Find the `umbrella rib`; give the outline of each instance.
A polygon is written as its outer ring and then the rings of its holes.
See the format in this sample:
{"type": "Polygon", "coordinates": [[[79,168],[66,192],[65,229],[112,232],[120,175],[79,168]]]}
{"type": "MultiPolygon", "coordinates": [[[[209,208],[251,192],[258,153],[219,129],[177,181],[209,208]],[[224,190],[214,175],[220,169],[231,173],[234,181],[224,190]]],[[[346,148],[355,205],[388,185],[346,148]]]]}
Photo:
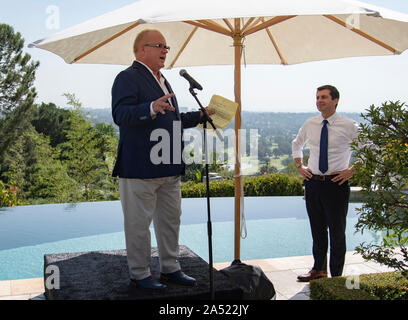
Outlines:
{"type": "Polygon", "coordinates": [[[234,28],[233,27],[229,21],[228,19],[223,19],[224,22],[228,27],[231,31],[233,33],[234,32],[234,28]]]}
{"type": "Polygon", "coordinates": [[[196,26],[195,26],[192,31],[189,35],[186,40],[181,47],[176,56],[173,60],[169,66],[169,69],[173,67],[176,61],[177,61],[181,54],[184,50],[187,45],[190,41],[196,31],[197,31],[198,27],[196,26]]]}
{"type": "Polygon", "coordinates": [[[292,18],[296,17],[296,15],[291,15],[289,16],[278,16],[273,18],[254,27],[244,32],[243,35],[244,37],[251,34],[263,29],[267,28],[271,26],[282,22],[292,18]]]}
{"type": "Polygon", "coordinates": [[[241,31],[241,32],[245,32],[249,27],[253,27],[255,26],[261,21],[263,17],[256,18],[258,19],[253,23],[252,23],[255,18],[256,17],[251,17],[246,23],[243,27],[241,31]]]}
{"type": "Polygon", "coordinates": [[[88,55],[101,47],[115,39],[125,33],[136,27],[141,23],[137,22],[135,23],[121,31],[115,34],[109,38],[103,41],[97,45],[88,50],[74,59],[71,63],[73,63],[77,62],[84,57],[88,55]]]}
{"type": "MultiPolygon", "coordinates": [[[[219,28],[219,30],[223,30],[228,33],[230,32],[225,28],[213,20],[197,20],[200,22],[206,25],[211,26],[215,28],[219,28]]],[[[231,31],[232,33],[232,30],[231,31]]]]}
{"type": "Polygon", "coordinates": [[[255,18],[256,17],[250,17],[244,25],[241,30],[243,33],[246,29],[252,22],[255,18]]]}
{"type": "Polygon", "coordinates": [[[378,45],[393,53],[393,54],[400,53],[399,51],[385,43],[364,32],[361,30],[348,25],[345,22],[338,18],[332,15],[323,15],[327,18],[332,21],[341,25],[342,26],[347,28],[361,36],[372,42],[373,42],[378,45]]]}
{"type": "MultiPolygon", "coordinates": [[[[284,58],[282,53],[278,46],[278,45],[275,39],[269,29],[270,28],[265,28],[266,31],[276,51],[280,58],[282,64],[284,65],[288,65],[288,64],[285,58],[284,58]]],[[[262,21],[264,22],[264,20],[262,17],[262,21]]]]}
{"type": "Polygon", "coordinates": [[[231,36],[231,32],[224,28],[215,26],[210,24],[206,24],[202,23],[202,19],[200,22],[194,21],[182,21],[184,22],[198,27],[201,28],[216,32],[230,37],[231,36]]]}

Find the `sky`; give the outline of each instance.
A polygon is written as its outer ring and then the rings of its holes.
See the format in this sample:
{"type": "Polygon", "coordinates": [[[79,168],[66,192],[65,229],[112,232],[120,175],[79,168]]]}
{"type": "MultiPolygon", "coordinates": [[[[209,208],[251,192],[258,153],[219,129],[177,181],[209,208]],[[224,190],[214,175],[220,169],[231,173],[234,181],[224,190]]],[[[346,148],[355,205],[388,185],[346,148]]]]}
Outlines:
{"type": "MultiPolygon", "coordinates": [[[[396,100],[408,103],[408,91],[406,87],[408,66],[408,51],[396,56],[352,58],[313,62],[288,66],[274,65],[250,65],[242,67],[242,110],[247,111],[278,112],[316,112],[315,97],[317,87],[324,84],[333,84],[339,89],[341,96],[338,111],[363,113],[371,104],[380,105],[385,101],[396,100]]],[[[37,103],[52,102],[62,107],[66,107],[66,99],[62,93],[74,93],[85,108],[111,108],[111,89],[114,78],[126,66],[66,64],[60,57],[42,49],[26,48],[28,44],[67,28],[118,8],[131,4],[135,0],[107,0],[103,1],[91,0],[0,0],[0,23],[6,23],[12,26],[16,32],[20,32],[25,40],[25,52],[29,53],[34,60],[40,61],[40,65],[36,72],[35,86],[38,93],[37,103]]],[[[208,66],[186,68],[189,73],[205,88],[197,94],[203,105],[207,105],[213,94],[218,94],[234,101],[234,66],[208,66]]],[[[185,80],[178,75],[180,68],[163,71],[175,91],[180,106],[195,110],[198,106],[190,94],[185,80]]],[[[408,14],[408,0],[365,0],[365,2],[408,14]]]]}

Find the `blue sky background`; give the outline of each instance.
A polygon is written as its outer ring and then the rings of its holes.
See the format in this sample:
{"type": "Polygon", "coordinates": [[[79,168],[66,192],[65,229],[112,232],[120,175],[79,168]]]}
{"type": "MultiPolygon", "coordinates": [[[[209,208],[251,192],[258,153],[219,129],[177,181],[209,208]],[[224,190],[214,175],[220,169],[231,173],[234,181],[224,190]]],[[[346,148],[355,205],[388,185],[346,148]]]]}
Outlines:
{"type": "MultiPolygon", "coordinates": [[[[341,95],[339,111],[352,112],[362,112],[372,104],[378,105],[387,100],[397,100],[408,102],[407,78],[408,62],[408,52],[397,56],[352,58],[307,63],[290,66],[268,65],[251,65],[242,68],[242,110],[253,111],[296,112],[315,112],[315,88],[323,84],[332,84],[339,88],[341,95]]],[[[60,106],[65,106],[66,101],[62,94],[66,92],[75,93],[85,107],[98,108],[110,108],[110,90],[115,76],[125,66],[91,65],[67,65],[60,57],[43,50],[25,48],[34,60],[40,61],[35,84],[38,94],[37,102],[53,102],[60,106]]],[[[0,22],[9,24],[24,37],[26,46],[32,42],[89,19],[134,2],[133,0],[108,0],[104,1],[88,0],[20,0],[12,1],[0,0],[0,22]],[[50,15],[47,10],[51,5],[59,8],[60,29],[47,29],[47,20],[50,15]]],[[[207,104],[213,94],[218,94],[233,100],[233,66],[218,66],[216,67],[196,67],[188,68],[189,73],[203,85],[204,89],[198,96],[203,104],[207,104]]],[[[171,83],[181,106],[196,109],[196,103],[188,91],[188,84],[178,75],[179,69],[163,71],[171,83]]],[[[408,0],[366,0],[365,2],[408,14],[408,0]]]]}

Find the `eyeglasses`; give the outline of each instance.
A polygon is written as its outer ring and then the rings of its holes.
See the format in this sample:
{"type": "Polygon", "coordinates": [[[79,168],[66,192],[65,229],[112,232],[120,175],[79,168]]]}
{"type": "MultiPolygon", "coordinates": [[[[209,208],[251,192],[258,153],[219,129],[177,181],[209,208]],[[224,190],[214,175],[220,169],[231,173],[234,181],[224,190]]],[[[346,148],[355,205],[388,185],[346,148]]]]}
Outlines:
{"type": "Polygon", "coordinates": [[[165,49],[169,51],[170,51],[170,47],[165,45],[161,43],[156,43],[158,44],[146,44],[143,46],[153,47],[158,48],[162,50],[165,49]]]}

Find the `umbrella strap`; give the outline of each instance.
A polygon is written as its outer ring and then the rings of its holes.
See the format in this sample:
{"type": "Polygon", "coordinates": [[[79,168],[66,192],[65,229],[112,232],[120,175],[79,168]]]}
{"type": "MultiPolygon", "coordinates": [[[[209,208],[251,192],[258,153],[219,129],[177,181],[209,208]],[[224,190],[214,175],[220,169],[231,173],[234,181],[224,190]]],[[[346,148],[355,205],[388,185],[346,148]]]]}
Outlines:
{"type": "Polygon", "coordinates": [[[245,216],[244,211],[244,184],[243,177],[241,174],[240,178],[241,182],[241,188],[240,207],[240,235],[242,239],[245,239],[247,236],[247,232],[245,216]]]}
{"type": "Polygon", "coordinates": [[[245,47],[244,43],[246,38],[245,37],[242,39],[241,54],[241,59],[243,55],[244,64],[245,69],[246,67],[246,60],[245,47]]]}

